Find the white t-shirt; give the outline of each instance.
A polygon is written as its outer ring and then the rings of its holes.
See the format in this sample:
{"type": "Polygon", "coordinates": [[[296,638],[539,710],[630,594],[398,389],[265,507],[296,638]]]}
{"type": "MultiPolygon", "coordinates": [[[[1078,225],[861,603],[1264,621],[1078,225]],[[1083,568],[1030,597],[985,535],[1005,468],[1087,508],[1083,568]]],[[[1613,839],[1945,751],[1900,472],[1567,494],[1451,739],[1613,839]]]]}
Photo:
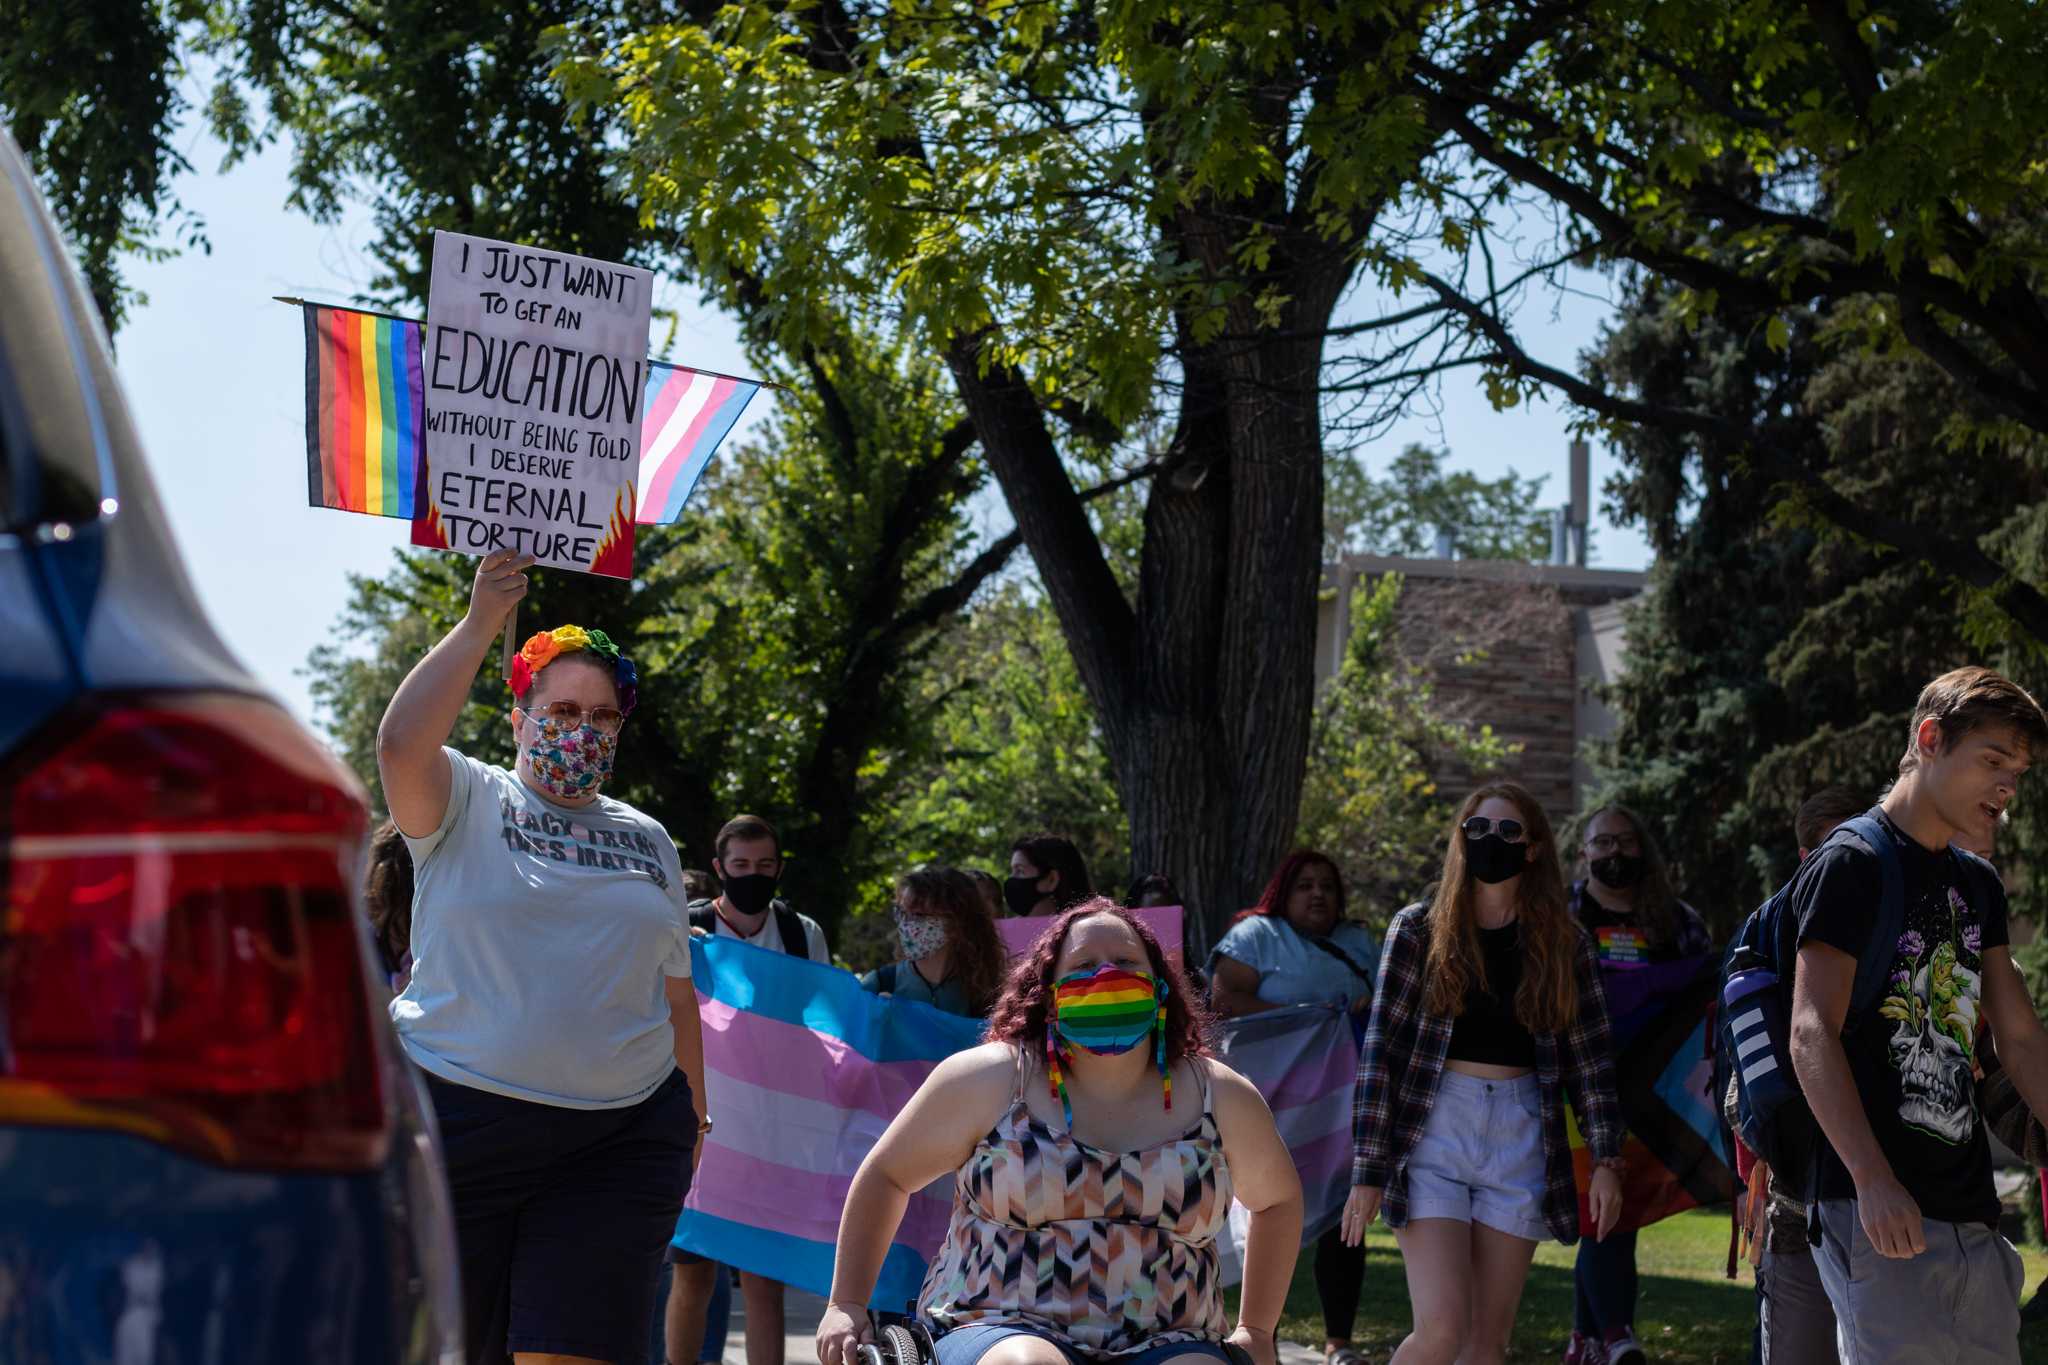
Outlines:
{"type": "MultiPolygon", "coordinates": [[[[751,936],[739,934],[714,908],[712,933],[716,936],[736,938],[743,942],[775,952],[786,951],[776,913],[770,912],[759,930],[751,936]]],[[[811,961],[828,964],[832,961],[823,928],[809,916],[797,911],[797,916],[803,926],[806,939],[804,955],[811,961]]]]}
{"type": "Polygon", "coordinates": [[[416,867],[411,979],[390,1010],[405,1051],[425,1070],[448,1081],[537,1103],[587,1109],[623,1107],[647,1098],[674,1070],[673,1033],[663,978],[691,975],[679,856],[662,825],[621,802],[603,797],[581,809],[557,804],[529,788],[516,774],[447,749],[452,791],[441,826],[425,838],[407,840],[416,867]]]}

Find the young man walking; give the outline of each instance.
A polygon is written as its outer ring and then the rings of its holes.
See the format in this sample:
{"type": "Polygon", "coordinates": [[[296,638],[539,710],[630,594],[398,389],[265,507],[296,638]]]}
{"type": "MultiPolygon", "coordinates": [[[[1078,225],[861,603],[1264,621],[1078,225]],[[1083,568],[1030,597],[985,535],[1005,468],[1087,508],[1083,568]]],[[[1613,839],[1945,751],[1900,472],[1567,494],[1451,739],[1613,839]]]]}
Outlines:
{"type": "Polygon", "coordinates": [[[1889,849],[1841,837],[1802,864],[1792,894],[1800,931],[1790,1039],[1794,1070],[1825,1138],[1817,1172],[1814,1258],[1836,1316],[1842,1365],[2018,1365],[2020,1258],[1997,1231],[1999,1204],[1972,1075],[1979,1017],[1988,1022],[1999,1056],[2031,1109],[2048,1114],[2048,1040],[2010,956],[2005,892],[1986,863],[1953,847],[1989,837],[2034,755],[2048,747],[2048,717],[2026,691],[1988,669],[1971,667],[1944,674],[1921,691],[1897,782],[1876,812],[1889,849]],[[1876,1001],[1851,1016],[1858,962],[1871,954],[1887,965],[1885,984],[1876,1001]],[[1879,941],[1880,908],[1888,891],[1902,895],[1903,924],[1889,941],[1879,941]]]}
{"type": "MultiPolygon", "coordinates": [[[[723,888],[717,897],[694,902],[687,908],[692,933],[735,938],[762,948],[825,963],[831,960],[824,932],[816,920],[793,909],[775,894],[783,864],[777,831],[764,818],[742,814],[725,823],[716,839],[713,869],[723,888]]],[[[669,1365],[688,1365],[704,1336],[706,1319],[723,1265],[672,1247],[667,1256],[673,1268],[665,1331],[669,1365]]],[[[785,1365],[785,1284],[754,1272],[740,1272],[748,1365],[785,1365]]]]}

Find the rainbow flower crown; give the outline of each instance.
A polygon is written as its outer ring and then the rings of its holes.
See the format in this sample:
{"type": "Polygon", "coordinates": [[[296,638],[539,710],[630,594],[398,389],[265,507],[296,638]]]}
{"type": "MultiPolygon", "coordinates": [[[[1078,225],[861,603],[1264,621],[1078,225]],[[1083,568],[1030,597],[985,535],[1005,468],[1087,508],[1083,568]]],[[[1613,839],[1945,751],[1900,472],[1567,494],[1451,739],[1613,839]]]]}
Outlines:
{"type": "Polygon", "coordinates": [[[580,652],[588,652],[612,664],[621,713],[631,714],[637,702],[637,671],[634,665],[601,630],[565,625],[553,630],[538,632],[528,638],[513,659],[508,685],[516,699],[523,700],[529,692],[538,673],[562,655],[580,652]]]}

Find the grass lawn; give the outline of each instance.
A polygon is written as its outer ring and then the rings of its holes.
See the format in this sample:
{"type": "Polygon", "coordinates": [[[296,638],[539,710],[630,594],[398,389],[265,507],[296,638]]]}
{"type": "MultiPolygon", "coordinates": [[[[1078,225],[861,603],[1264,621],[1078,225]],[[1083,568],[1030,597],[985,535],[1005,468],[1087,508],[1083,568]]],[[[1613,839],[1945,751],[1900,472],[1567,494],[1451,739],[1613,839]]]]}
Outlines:
{"type": "MultiPolygon", "coordinates": [[[[1723,1278],[1729,1225],[1726,1209],[1699,1210],[1667,1220],[1642,1232],[1638,1250],[1641,1293],[1637,1330],[1654,1365],[1741,1365],[1748,1361],[1754,1318],[1754,1289],[1745,1266],[1735,1282],[1723,1278]]],[[[1539,1248],[1522,1303],[1510,1358],[1514,1363],[1559,1361],[1571,1329],[1573,1249],[1549,1243],[1539,1248]]],[[[1411,1318],[1402,1263],[1390,1231],[1376,1224],[1369,1235],[1367,1266],[1357,1343],[1375,1365],[1385,1361],[1409,1329],[1411,1318]]],[[[1322,1340],[1320,1312],[1311,1271],[1312,1250],[1303,1251],[1280,1326],[1282,1338],[1319,1347],[1322,1340]]],[[[2027,1327],[2022,1334],[2023,1358],[2030,1365],[2048,1365],[2048,1322],[2027,1327]]],[[[2027,1296],[2048,1273],[2048,1252],[2022,1248],[2027,1268],[2027,1296]]]]}

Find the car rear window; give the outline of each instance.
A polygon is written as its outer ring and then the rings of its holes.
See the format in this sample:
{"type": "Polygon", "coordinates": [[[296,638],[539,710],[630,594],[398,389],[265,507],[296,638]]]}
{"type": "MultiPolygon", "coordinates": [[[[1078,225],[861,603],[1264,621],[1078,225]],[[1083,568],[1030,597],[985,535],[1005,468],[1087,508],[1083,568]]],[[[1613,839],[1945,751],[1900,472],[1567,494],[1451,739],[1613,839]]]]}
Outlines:
{"type": "Polygon", "coordinates": [[[102,454],[107,437],[97,401],[88,388],[104,379],[92,320],[77,313],[82,291],[69,287],[68,268],[45,217],[30,207],[35,193],[11,147],[0,147],[0,298],[8,302],[0,311],[0,526],[13,532],[56,522],[76,523],[96,519],[111,490],[103,487],[102,454]]]}

